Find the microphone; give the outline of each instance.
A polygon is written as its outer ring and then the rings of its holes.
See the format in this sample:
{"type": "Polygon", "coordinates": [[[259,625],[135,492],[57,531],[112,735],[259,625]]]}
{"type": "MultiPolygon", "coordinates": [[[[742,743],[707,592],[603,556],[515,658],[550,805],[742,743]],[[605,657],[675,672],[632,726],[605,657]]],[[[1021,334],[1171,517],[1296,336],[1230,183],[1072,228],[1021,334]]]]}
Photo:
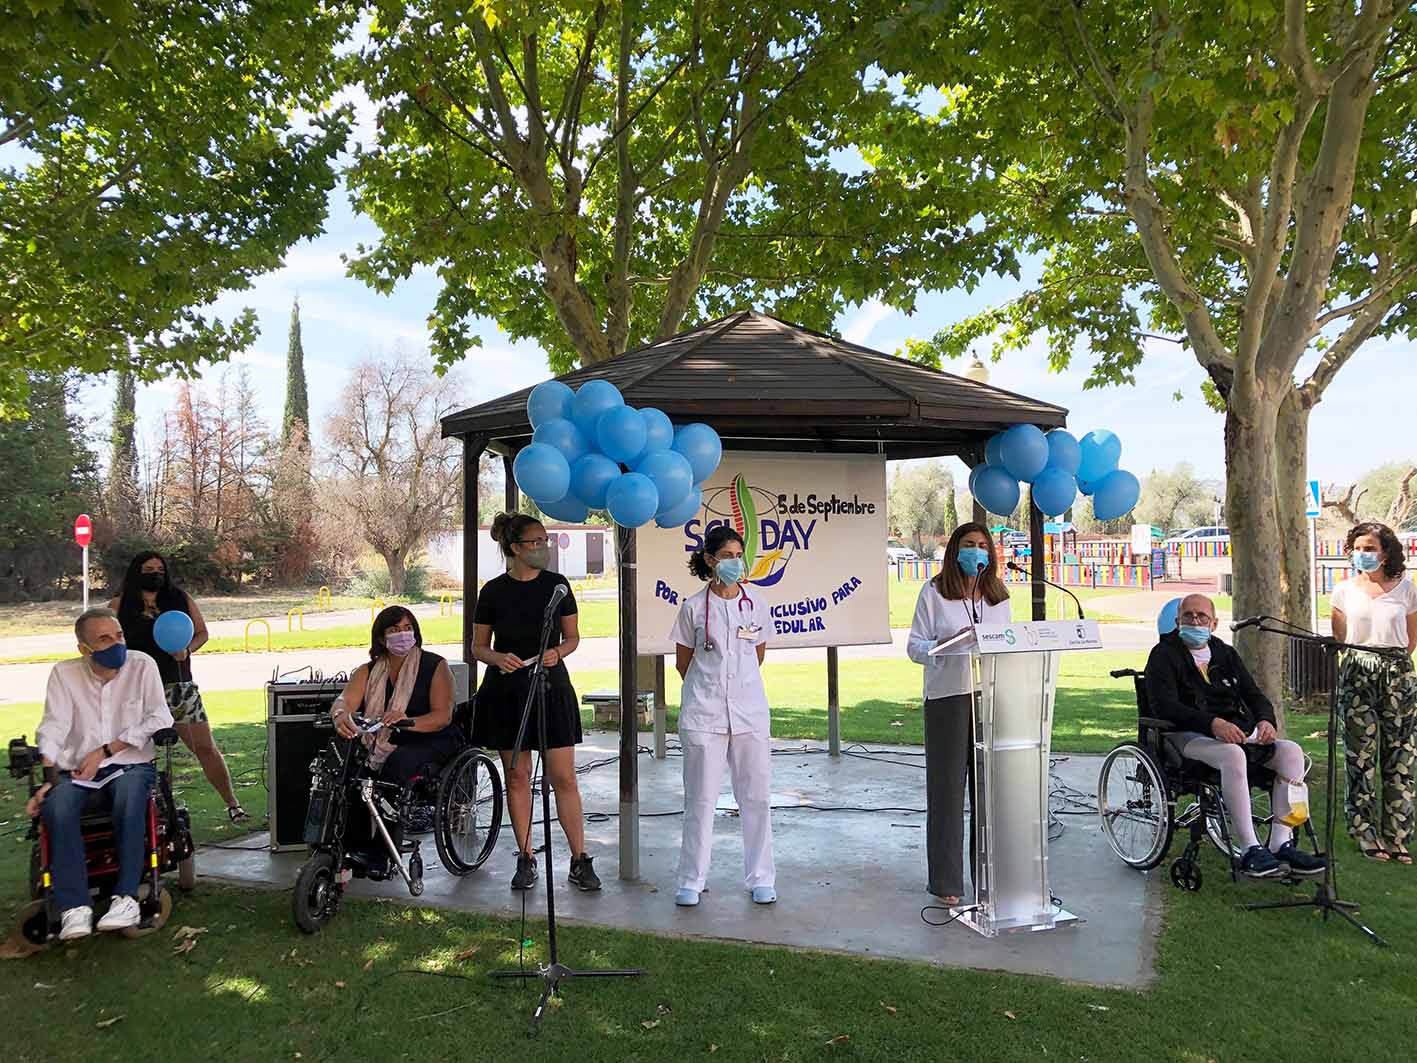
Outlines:
{"type": "Polygon", "coordinates": [[[568,588],[566,584],[562,583],[558,583],[553,590],[552,594],[545,611],[545,616],[549,618],[554,612],[559,603],[568,593],[568,588]]]}
{"type": "MultiPolygon", "coordinates": [[[[1072,599],[1077,607],[1079,619],[1085,619],[1085,614],[1082,604],[1076,595],[1068,588],[1045,577],[1040,577],[1042,582],[1062,591],[1072,599]]],[[[1010,560],[1006,565],[1008,569],[1024,575],[1032,580],[1033,576],[1028,570],[1010,560]]]]}
{"type": "Polygon", "coordinates": [[[1261,616],[1255,616],[1236,621],[1232,621],[1229,626],[1232,632],[1237,632],[1246,628],[1258,626],[1264,622],[1269,617],[1261,616]]]}

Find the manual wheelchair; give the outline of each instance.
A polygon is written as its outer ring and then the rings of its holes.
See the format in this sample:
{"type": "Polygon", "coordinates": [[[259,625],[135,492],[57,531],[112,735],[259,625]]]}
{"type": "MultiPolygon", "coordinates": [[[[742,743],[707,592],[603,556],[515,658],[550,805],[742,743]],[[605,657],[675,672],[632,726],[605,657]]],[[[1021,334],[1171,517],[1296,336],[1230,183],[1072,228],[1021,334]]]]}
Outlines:
{"type": "MultiPolygon", "coordinates": [[[[379,881],[399,877],[413,897],[422,895],[424,864],[417,832],[430,817],[439,859],[450,874],[460,877],[480,868],[493,851],[501,827],[503,793],[499,770],[490,756],[481,749],[466,746],[432,775],[415,777],[406,786],[383,780],[369,767],[365,743],[335,736],[310,764],[311,786],[304,834],[311,853],[297,874],[292,901],[294,921],[303,932],[315,934],[337,913],[344,889],[353,877],[379,881]],[[349,831],[364,832],[367,820],[368,837],[354,838],[349,831]]],[[[383,723],[356,716],[352,719],[361,736],[378,734],[383,723]]]]}
{"type": "MultiPolygon", "coordinates": [[[[1184,757],[1168,737],[1175,725],[1149,714],[1144,672],[1131,669],[1111,670],[1110,676],[1134,680],[1138,713],[1138,739],[1123,743],[1110,750],[1100,769],[1097,798],[1102,831],[1114,853],[1126,864],[1141,871],[1155,868],[1166,858],[1176,829],[1190,832],[1184,852],[1170,865],[1170,879],[1177,888],[1197,892],[1203,883],[1197,855],[1207,837],[1229,862],[1232,881],[1238,880],[1242,848],[1233,840],[1229,815],[1222,798],[1219,771],[1184,757]]],[[[1264,766],[1251,763],[1248,773],[1252,791],[1252,814],[1259,843],[1267,843],[1272,823],[1269,797],[1275,774],[1264,766]]],[[[1304,829],[1317,850],[1311,822],[1305,821],[1304,829]]]]}
{"type": "MultiPolygon", "coordinates": [[[[140,923],[121,931],[128,937],[139,937],[164,927],[172,910],[172,892],[164,886],[164,876],[176,871],[178,887],[186,891],[195,885],[194,847],[188,810],[176,802],[171,787],[171,757],[178,735],[174,728],[162,728],[152,735],[153,742],[164,751],[147,809],[147,866],[139,891],[140,923]]],[[[18,914],[15,933],[30,946],[41,946],[56,938],[62,921],[53,899],[48,831],[39,815],[32,818],[27,835],[31,842],[29,885],[31,900],[18,914]]],[[[96,909],[106,907],[119,874],[116,843],[111,815],[105,811],[84,814],[80,821],[84,842],[90,892],[96,909]]],[[[8,743],[10,776],[28,781],[28,795],[33,795],[41,783],[35,777],[43,765],[38,751],[22,736],[8,743]]]]}

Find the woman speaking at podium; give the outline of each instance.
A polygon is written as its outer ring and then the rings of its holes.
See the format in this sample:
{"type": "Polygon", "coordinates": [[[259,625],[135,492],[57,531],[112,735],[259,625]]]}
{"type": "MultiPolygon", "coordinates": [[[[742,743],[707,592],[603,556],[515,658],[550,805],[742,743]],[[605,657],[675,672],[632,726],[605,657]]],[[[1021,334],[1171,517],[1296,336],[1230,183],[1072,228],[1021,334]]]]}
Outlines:
{"type": "MultiPolygon", "coordinates": [[[[994,545],[988,529],[978,522],[960,525],[948,540],[940,572],[920,590],[906,649],[911,660],[924,666],[924,725],[926,778],[928,891],[948,906],[958,905],[963,895],[963,811],[966,780],[972,785],[973,670],[970,655],[975,645],[973,630],[979,624],[1002,624],[1010,621],[1009,594],[998,574],[994,545]],[[952,644],[933,657],[930,651],[947,642],[952,644]]],[[[975,817],[971,809],[970,856],[972,869],[975,851],[975,817]]]]}

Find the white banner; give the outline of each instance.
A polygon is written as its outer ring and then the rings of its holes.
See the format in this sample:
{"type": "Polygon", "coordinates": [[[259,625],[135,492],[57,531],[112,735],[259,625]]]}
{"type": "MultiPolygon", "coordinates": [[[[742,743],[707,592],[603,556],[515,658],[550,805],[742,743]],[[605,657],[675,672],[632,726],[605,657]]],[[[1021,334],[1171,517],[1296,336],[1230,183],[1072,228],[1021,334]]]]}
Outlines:
{"type": "Polygon", "coordinates": [[[772,620],[767,634],[770,647],[818,647],[890,643],[888,588],[885,461],[883,456],[725,452],[718,470],[705,486],[702,511],[680,528],[662,529],[652,525],[637,530],[638,652],[644,656],[674,652],[670,633],[681,603],[704,586],[687,569],[688,558],[714,525],[731,524],[745,537],[746,592],[767,604],[772,620]]]}

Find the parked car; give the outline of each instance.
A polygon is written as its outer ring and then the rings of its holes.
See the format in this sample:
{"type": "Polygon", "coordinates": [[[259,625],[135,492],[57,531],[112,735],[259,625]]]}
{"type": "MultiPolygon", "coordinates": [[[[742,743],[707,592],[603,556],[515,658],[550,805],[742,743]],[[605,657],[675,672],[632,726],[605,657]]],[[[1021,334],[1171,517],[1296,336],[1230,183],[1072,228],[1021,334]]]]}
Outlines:
{"type": "Polygon", "coordinates": [[[919,559],[917,553],[911,548],[897,542],[888,542],[887,547],[888,562],[893,564],[900,561],[915,561],[919,559]]]}
{"type": "Polygon", "coordinates": [[[1166,544],[1210,542],[1217,543],[1230,543],[1228,528],[1221,526],[1206,526],[1186,530],[1175,533],[1166,540],[1166,544]]]}

